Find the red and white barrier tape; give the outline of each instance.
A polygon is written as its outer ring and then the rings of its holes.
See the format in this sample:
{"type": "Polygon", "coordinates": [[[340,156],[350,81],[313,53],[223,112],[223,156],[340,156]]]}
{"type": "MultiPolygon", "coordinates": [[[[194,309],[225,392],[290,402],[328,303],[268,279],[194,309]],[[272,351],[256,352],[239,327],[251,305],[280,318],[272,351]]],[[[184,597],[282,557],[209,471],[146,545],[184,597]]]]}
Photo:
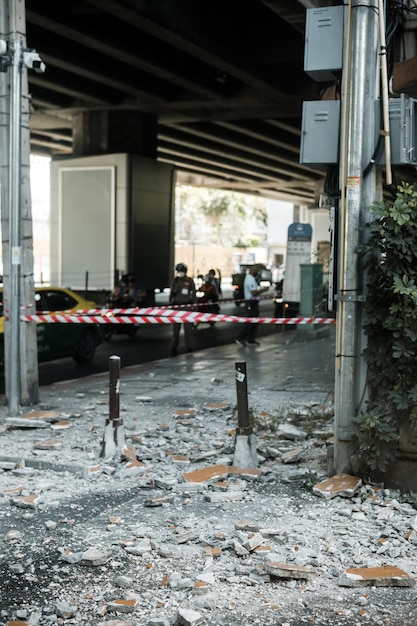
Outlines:
{"type": "MultiPolygon", "coordinates": [[[[144,307],[116,308],[107,309],[103,308],[99,309],[88,309],[84,310],[78,309],[70,314],[83,315],[96,315],[113,317],[119,315],[143,315],[148,316],[152,315],[159,316],[168,316],[177,315],[183,313],[195,313],[200,314],[200,312],[195,310],[197,305],[160,305],[162,306],[144,307]]],[[[215,304],[220,304],[226,301],[218,301],[220,302],[206,303],[205,306],[211,306],[215,304]]],[[[51,312],[46,311],[44,312],[38,312],[37,315],[49,315],[51,312]]]]}
{"type": "Polygon", "coordinates": [[[172,311],[170,315],[165,314],[159,315],[96,315],[64,314],[46,314],[24,315],[20,317],[21,321],[43,323],[107,324],[123,324],[127,325],[148,324],[197,323],[212,322],[245,323],[275,324],[286,325],[322,324],[326,325],[336,323],[335,318],[316,318],[312,317],[304,318],[287,318],[247,317],[180,311],[176,312],[172,311]]]}

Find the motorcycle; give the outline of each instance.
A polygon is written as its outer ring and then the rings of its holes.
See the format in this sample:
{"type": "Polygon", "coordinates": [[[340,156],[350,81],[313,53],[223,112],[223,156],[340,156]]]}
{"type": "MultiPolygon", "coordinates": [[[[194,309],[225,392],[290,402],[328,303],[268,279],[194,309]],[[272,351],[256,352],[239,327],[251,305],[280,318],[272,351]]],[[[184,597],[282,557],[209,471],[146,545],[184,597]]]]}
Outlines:
{"type": "MultiPolygon", "coordinates": [[[[146,293],[142,290],[135,289],[131,275],[122,276],[121,282],[109,296],[106,301],[106,305],[108,309],[129,308],[133,308],[143,306],[146,293]]],[[[139,329],[139,325],[111,324],[106,324],[104,328],[104,339],[110,341],[114,334],[126,334],[130,337],[134,337],[139,329]]]]}

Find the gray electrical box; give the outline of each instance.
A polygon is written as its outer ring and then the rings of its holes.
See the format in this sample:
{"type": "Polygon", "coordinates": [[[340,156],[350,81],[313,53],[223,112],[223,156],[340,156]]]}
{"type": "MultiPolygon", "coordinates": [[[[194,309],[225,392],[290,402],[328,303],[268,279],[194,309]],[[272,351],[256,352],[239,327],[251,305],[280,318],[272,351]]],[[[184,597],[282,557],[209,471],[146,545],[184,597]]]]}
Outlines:
{"type": "Polygon", "coordinates": [[[300,151],[300,163],[306,164],[325,165],[337,163],[339,159],[339,139],[340,117],[340,100],[322,100],[320,101],[308,101],[303,103],[302,127],[300,151]]]}
{"type": "MultiPolygon", "coordinates": [[[[391,153],[391,161],[392,165],[417,165],[417,100],[402,94],[399,98],[389,98],[389,105],[390,133],[391,153]]],[[[377,160],[377,164],[385,164],[385,152],[383,146],[380,152],[381,156],[377,160]]]]}
{"type": "Polygon", "coordinates": [[[306,27],[305,44],[304,71],[317,81],[332,81],[337,77],[343,66],[344,17],[344,6],[332,6],[334,7],[308,9],[306,13],[306,27]]]}
{"type": "MultiPolygon", "coordinates": [[[[318,168],[338,163],[339,155],[340,101],[312,101],[303,103],[303,110],[300,155],[300,163],[314,165],[318,168]]],[[[391,147],[391,165],[417,165],[417,100],[402,94],[400,98],[389,98],[390,141],[391,147]]],[[[385,164],[385,153],[383,141],[376,162],[379,166],[385,164]]],[[[375,118],[378,119],[380,115],[380,101],[375,101],[375,118]]],[[[375,137],[375,148],[377,144],[378,132],[375,137]]]]}

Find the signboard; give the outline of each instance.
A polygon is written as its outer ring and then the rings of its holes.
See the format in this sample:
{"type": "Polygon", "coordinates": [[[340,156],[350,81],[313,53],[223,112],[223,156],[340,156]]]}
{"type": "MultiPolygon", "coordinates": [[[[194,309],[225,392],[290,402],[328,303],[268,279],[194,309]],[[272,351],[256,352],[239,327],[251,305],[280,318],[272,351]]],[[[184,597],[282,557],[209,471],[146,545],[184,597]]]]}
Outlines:
{"type": "Polygon", "coordinates": [[[293,223],[288,228],[287,252],[286,259],[285,277],[283,287],[283,298],[284,302],[300,302],[301,279],[300,264],[311,263],[311,251],[312,229],[311,224],[297,223],[293,223]]]}

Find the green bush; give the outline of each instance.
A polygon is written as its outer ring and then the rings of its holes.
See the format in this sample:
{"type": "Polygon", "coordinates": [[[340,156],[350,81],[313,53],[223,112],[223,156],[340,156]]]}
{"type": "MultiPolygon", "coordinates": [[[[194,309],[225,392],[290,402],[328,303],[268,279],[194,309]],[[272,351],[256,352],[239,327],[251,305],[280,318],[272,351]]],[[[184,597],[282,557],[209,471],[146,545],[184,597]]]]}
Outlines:
{"type": "Polygon", "coordinates": [[[394,201],[376,202],[371,207],[372,221],[366,226],[369,237],[363,248],[365,264],[368,274],[368,287],[364,328],[368,338],[366,353],[369,398],[367,415],[355,419],[355,435],[354,440],[363,461],[369,469],[382,469],[395,452],[398,427],[402,421],[409,420],[414,428],[417,423],[417,186],[404,183],[399,185],[394,201]]]}
{"type": "Polygon", "coordinates": [[[368,347],[366,353],[368,368],[368,384],[370,396],[370,408],[382,407],[385,415],[388,407],[397,420],[408,417],[417,403],[417,187],[404,183],[399,188],[394,202],[374,203],[372,210],[374,219],[368,226],[370,234],[365,250],[366,265],[368,270],[368,289],[366,309],[367,315],[365,330],[368,336],[368,347]]]}
{"type": "Polygon", "coordinates": [[[397,426],[391,422],[390,416],[374,414],[361,414],[353,419],[355,429],[354,442],[355,447],[357,471],[364,475],[368,475],[376,470],[385,471],[389,462],[395,458],[397,452],[395,443],[397,438],[397,426]]]}

